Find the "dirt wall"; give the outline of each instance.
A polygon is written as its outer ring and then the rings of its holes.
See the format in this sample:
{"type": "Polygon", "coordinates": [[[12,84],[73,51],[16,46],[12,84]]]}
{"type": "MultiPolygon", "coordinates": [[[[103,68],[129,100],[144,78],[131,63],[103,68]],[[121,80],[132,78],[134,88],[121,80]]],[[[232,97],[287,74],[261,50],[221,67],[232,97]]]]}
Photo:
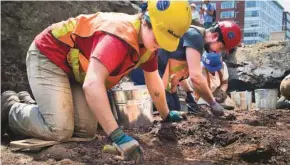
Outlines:
{"type": "Polygon", "coordinates": [[[14,90],[19,91],[29,89],[26,73],[26,67],[25,63],[26,53],[35,36],[47,27],[53,23],[68,19],[70,17],[74,17],[80,14],[91,14],[99,11],[108,12],[122,12],[130,14],[137,13],[138,7],[129,1],[114,1],[110,2],[106,1],[93,1],[85,2],[79,1],[45,2],[43,1],[39,2],[33,1],[35,2],[3,2],[2,0],[1,5],[1,70],[1,91],[10,90],[14,90]]]}

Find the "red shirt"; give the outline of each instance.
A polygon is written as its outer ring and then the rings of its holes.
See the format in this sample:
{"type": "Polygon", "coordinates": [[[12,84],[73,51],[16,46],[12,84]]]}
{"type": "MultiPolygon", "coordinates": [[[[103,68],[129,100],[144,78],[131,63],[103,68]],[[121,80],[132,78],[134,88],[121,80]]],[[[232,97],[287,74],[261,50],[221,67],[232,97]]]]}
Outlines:
{"type": "MultiPolygon", "coordinates": [[[[128,69],[135,66],[135,63],[132,61],[138,61],[138,56],[134,52],[132,48],[125,42],[121,40],[114,36],[101,32],[96,32],[90,37],[85,38],[77,37],[76,42],[77,47],[88,59],[92,57],[97,59],[106,67],[109,72],[111,76],[117,75],[123,73],[128,69]]],[[[68,53],[70,48],[66,45],[57,40],[52,36],[50,32],[50,28],[47,28],[35,38],[35,42],[40,52],[48,58],[59,67],[63,69],[66,73],[70,73],[71,69],[67,66],[66,56],[68,53]]],[[[149,60],[140,66],[144,70],[148,72],[152,72],[157,70],[157,55],[152,55],[149,60]]]]}

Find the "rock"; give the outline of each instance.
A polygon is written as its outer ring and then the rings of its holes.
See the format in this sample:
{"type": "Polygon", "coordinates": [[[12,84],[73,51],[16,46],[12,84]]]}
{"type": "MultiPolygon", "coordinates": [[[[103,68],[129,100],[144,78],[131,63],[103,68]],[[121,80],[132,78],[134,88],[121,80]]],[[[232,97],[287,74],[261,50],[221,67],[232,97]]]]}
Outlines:
{"type": "Polygon", "coordinates": [[[281,42],[276,42],[260,43],[253,45],[238,47],[236,51],[233,51],[231,55],[225,60],[228,66],[229,72],[229,90],[231,91],[236,90],[240,91],[245,90],[252,90],[259,88],[274,88],[279,89],[280,83],[284,76],[290,73],[290,42],[280,41],[281,42]]]}

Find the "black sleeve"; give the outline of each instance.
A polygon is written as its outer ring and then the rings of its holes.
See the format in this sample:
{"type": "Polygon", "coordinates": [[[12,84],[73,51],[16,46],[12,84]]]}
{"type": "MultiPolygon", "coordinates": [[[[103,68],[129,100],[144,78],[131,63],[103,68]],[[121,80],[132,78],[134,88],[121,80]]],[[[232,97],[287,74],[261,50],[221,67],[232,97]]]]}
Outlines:
{"type": "Polygon", "coordinates": [[[184,34],[183,39],[184,39],[183,46],[185,47],[189,47],[195,49],[199,52],[200,52],[201,56],[203,53],[204,45],[204,41],[203,37],[196,29],[192,28],[191,28],[184,34]]]}

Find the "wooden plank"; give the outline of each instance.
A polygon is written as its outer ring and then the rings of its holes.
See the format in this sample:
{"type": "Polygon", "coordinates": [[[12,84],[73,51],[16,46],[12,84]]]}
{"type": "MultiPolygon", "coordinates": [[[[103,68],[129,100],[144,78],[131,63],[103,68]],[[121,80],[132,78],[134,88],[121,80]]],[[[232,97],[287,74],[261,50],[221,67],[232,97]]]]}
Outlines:
{"type": "Polygon", "coordinates": [[[52,146],[56,144],[58,144],[61,142],[53,141],[49,141],[43,140],[32,138],[31,139],[27,139],[15,141],[10,142],[10,146],[14,148],[24,149],[33,150],[37,150],[44,147],[52,146]]]}
{"type": "MultiPolygon", "coordinates": [[[[50,141],[33,138],[29,138],[31,139],[27,139],[15,141],[10,142],[10,146],[14,148],[16,148],[22,150],[38,150],[44,147],[52,146],[61,143],[57,141],[50,141]]],[[[80,142],[91,141],[95,139],[96,138],[96,134],[94,137],[87,138],[73,137],[71,138],[67,141],[65,142],[80,142]]]]}

